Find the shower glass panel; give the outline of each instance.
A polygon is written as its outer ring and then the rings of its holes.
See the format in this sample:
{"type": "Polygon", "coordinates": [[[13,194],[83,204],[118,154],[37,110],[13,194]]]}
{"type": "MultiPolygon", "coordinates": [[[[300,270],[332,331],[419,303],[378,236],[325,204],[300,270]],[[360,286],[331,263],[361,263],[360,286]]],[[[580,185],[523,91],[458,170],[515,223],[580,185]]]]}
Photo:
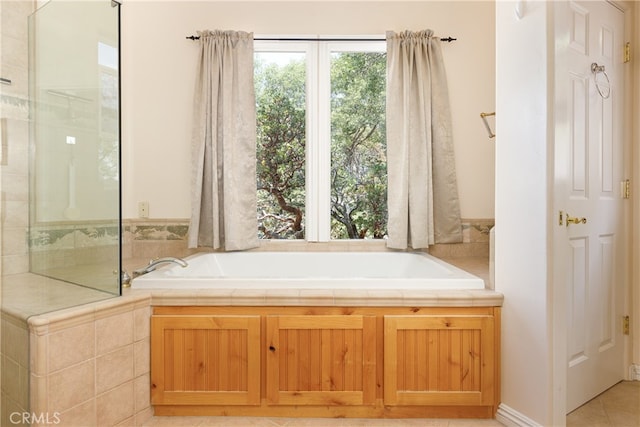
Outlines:
{"type": "Polygon", "coordinates": [[[31,272],[95,290],[108,296],[120,294],[121,250],[120,194],[119,3],[108,0],[94,1],[51,1],[36,11],[29,19],[31,148],[30,170],[30,225],[29,240],[31,272]]]}

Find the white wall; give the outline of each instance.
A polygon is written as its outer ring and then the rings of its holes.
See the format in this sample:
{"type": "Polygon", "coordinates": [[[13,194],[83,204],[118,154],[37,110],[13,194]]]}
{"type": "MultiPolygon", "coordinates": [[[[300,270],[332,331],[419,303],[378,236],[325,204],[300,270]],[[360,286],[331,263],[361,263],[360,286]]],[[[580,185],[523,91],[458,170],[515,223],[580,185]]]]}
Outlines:
{"type": "Polygon", "coordinates": [[[443,46],[451,98],[462,218],[494,218],[494,141],[490,140],[479,116],[480,112],[494,112],[495,72],[495,6],[493,2],[478,1],[344,2],[318,2],[166,1],[125,0],[122,9],[123,217],[137,218],[137,201],[149,201],[151,218],[188,218],[190,210],[190,150],[192,102],[198,44],[184,38],[202,29],[237,29],[262,34],[346,35],[351,34],[384,35],[386,30],[398,31],[431,28],[437,35],[457,37],[458,41],[443,46]]]}
{"type": "Polygon", "coordinates": [[[495,289],[504,294],[505,303],[502,314],[502,405],[542,425],[552,425],[552,396],[550,271],[551,238],[549,220],[551,188],[548,184],[553,173],[553,163],[550,154],[552,143],[552,120],[550,103],[553,99],[553,49],[549,15],[553,2],[525,2],[526,14],[520,21],[515,14],[515,2],[496,2],[496,79],[498,83],[496,90],[497,123],[496,174],[495,289]]]}
{"type": "MultiPolygon", "coordinates": [[[[637,60],[640,56],[640,5],[632,2],[634,8],[630,20],[634,26],[633,31],[629,31],[632,42],[633,73],[631,90],[633,94],[632,106],[633,118],[632,142],[633,150],[633,176],[632,197],[634,201],[632,210],[633,216],[632,257],[632,281],[630,296],[630,314],[632,321],[631,329],[632,333],[632,357],[631,362],[640,370],[640,263],[636,262],[640,249],[640,142],[640,123],[637,119],[640,109],[640,61],[637,60]]],[[[640,380],[640,371],[636,371],[636,380],[640,380]]]]}
{"type": "MultiPolygon", "coordinates": [[[[566,2],[496,2],[496,107],[498,112],[497,133],[501,138],[496,147],[496,186],[495,289],[504,294],[502,330],[502,401],[498,419],[522,425],[564,425],[566,404],[566,317],[563,308],[566,302],[565,289],[558,284],[554,285],[554,247],[553,232],[555,220],[554,201],[554,136],[566,131],[560,124],[556,130],[554,102],[560,107],[565,100],[555,96],[553,79],[557,68],[565,66],[562,49],[568,37],[566,2]],[[515,9],[517,3],[526,5],[523,19],[516,18],[515,9]]],[[[627,40],[634,40],[634,58],[638,57],[640,13],[633,2],[617,2],[629,11],[627,22],[627,40]]],[[[639,267],[635,264],[627,308],[635,321],[634,326],[639,325],[640,299],[639,267]]],[[[640,230],[638,215],[640,195],[640,186],[633,186],[634,212],[633,250],[629,256],[637,260],[640,230]]],[[[633,83],[628,93],[633,94],[633,111],[625,116],[627,121],[637,117],[640,98],[638,85],[640,70],[636,61],[629,83],[633,83]]],[[[632,134],[635,183],[640,169],[640,133],[636,120],[632,134]]],[[[638,332],[633,332],[632,345],[625,360],[638,365],[638,332]]]]}

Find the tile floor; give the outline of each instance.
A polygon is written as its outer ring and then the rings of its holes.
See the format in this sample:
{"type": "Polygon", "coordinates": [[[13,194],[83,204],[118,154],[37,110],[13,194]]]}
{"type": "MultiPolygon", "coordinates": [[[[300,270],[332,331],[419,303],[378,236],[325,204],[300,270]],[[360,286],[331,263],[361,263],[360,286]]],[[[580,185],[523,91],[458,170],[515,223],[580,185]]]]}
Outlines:
{"type": "Polygon", "coordinates": [[[497,420],[475,419],[366,419],[342,418],[338,419],[328,418],[260,418],[226,417],[154,417],[143,426],[192,427],[504,427],[497,420]]]}
{"type": "Polygon", "coordinates": [[[593,399],[584,405],[567,415],[567,427],[573,427],[581,426],[596,427],[640,427],[640,381],[623,381],[593,399]]]}
{"type": "MultiPolygon", "coordinates": [[[[143,425],[149,427],[158,427],[162,426],[173,427],[477,427],[502,427],[502,424],[495,420],[463,419],[401,419],[397,420],[383,419],[338,419],[310,418],[306,419],[288,418],[210,417],[153,417],[143,425]]],[[[640,381],[625,381],[618,384],[571,413],[567,417],[567,427],[640,427],[640,381]]]]}

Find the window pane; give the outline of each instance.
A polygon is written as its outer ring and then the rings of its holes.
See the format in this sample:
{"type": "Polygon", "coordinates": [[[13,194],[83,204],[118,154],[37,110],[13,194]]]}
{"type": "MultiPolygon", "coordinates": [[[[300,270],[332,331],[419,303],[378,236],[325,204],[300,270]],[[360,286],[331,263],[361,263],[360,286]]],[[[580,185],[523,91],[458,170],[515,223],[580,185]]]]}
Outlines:
{"type": "Polygon", "coordinates": [[[255,57],[255,81],[257,112],[257,158],[258,234],[261,239],[304,239],[305,191],[305,149],[306,135],[305,54],[286,52],[256,52],[255,57]]]}
{"type": "Polygon", "coordinates": [[[382,238],[386,235],[387,207],[385,103],[386,73],[386,54],[379,52],[341,52],[332,54],[331,67],[331,239],[349,239],[382,238]]]}

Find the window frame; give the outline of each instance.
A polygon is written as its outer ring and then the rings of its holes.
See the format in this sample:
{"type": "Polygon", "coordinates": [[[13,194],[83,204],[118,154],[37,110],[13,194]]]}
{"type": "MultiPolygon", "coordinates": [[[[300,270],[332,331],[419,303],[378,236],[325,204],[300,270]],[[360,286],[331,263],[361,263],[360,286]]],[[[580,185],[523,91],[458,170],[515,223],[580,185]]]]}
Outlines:
{"type": "MultiPolygon", "coordinates": [[[[386,52],[386,43],[381,36],[337,36],[285,36],[280,40],[254,40],[254,53],[267,52],[304,52],[306,56],[306,109],[305,184],[305,242],[374,241],[378,239],[331,239],[331,79],[331,56],[333,52],[386,52]],[[326,38],[340,38],[346,41],[322,40],[326,38]],[[306,40],[286,40],[286,37],[306,40]],[[358,39],[352,41],[348,38],[358,39]]],[[[266,35],[255,38],[279,38],[278,36],[266,35]]]]}

